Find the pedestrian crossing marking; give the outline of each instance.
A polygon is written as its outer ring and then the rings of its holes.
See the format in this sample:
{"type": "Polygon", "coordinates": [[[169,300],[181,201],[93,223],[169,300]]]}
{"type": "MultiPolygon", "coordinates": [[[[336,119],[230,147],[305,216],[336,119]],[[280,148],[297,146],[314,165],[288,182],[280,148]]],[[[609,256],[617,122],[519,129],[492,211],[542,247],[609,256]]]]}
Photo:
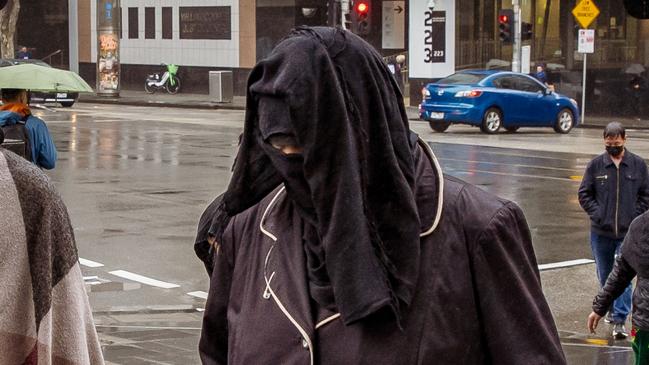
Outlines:
{"type": "Polygon", "coordinates": [[[165,282],[150,278],[123,270],[118,270],[109,272],[110,274],[130,280],[142,283],[148,285],[168,289],[180,287],[179,285],[171,283],[165,282]]]}

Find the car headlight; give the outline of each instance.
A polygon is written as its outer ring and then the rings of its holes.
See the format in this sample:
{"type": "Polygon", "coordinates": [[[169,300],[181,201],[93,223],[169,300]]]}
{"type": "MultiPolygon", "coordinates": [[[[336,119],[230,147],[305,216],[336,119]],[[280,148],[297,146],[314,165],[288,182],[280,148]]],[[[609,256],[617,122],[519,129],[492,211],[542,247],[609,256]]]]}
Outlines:
{"type": "Polygon", "coordinates": [[[578,104],[576,100],[571,98],[570,101],[575,107],[576,108],[578,108],[578,104]]]}
{"type": "Polygon", "coordinates": [[[423,87],[421,91],[422,95],[422,99],[423,98],[425,99],[430,97],[430,95],[431,95],[429,90],[425,87],[424,88],[423,87]]]}

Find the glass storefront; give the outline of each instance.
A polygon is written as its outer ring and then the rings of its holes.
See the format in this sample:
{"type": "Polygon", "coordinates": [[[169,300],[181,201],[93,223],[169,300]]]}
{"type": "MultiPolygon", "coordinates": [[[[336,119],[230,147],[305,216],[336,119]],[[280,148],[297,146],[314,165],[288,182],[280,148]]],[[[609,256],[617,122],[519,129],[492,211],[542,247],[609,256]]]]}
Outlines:
{"type": "MultiPolygon", "coordinates": [[[[649,20],[639,20],[628,15],[620,1],[612,0],[594,0],[601,13],[589,27],[595,30],[595,53],[588,55],[586,100],[587,112],[601,115],[649,117],[649,87],[648,72],[643,72],[649,65],[649,20]]],[[[523,41],[523,45],[531,46],[530,64],[532,72],[536,64],[546,64],[550,83],[555,86],[556,90],[580,101],[582,89],[583,56],[576,51],[579,26],[571,13],[577,1],[573,0],[520,0],[522,21],[533,24],[533,35],[531,40],[523,41]]],[[[512,8],[512,0],[456,0],[456,70],[475,68],[511,69],[512,46],[503,44],[499,38],[497,18],[499,9],[512,8]]],[[[410,89],[411,94],[422,85],[424,80],[417,80],[410,89]]],[[[413,99],[410,105],[416,105],[418,101],[413,99]]]]}

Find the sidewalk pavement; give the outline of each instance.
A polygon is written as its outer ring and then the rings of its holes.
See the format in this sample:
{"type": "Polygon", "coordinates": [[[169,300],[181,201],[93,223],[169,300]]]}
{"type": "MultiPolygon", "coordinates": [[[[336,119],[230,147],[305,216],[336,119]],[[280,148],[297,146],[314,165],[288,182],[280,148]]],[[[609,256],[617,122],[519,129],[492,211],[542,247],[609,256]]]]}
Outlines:
{"type": "MultiPolygon", "coordinates": [[[[92,94],[82,94],[79,101],[86,103],[111,104],[119,105],[167,107],[193,109],[212,109],[245,110],[245,96],[234,96],[232,102],[226,103],[216,102],[214,98],[206,94],[198,94],[180,93],[175,95],[171,95],[163,91],[152,94],[148,94],[143,91],[129,90],[122,90],[118,98],[103,96],[99,96],[92,94]]],[[[588,128],[602,128],[612,121],[616,121],[620,122],[628,129],[649,129],[649,119],[632,118],[624,117],[592,116],[586,113],[586,123],[581,124],[579,127],[588,128]]],[[[416,106],[407,106],[407,112],[410,120],[419,120],[418,109],[416,106]]]]}

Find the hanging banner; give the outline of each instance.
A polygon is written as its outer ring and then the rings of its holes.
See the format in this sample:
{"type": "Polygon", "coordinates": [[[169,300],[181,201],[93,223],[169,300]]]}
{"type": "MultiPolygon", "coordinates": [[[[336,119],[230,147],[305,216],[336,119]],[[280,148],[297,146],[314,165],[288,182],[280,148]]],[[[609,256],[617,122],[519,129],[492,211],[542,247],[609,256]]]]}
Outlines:
{"type": "Polygon", "coordinates": [[[98,95],[113,96],[119,96],[120,86],[119,38],[120,29],[121,25],[119,0],[97,0],[97,82],[96,87],[98,95]]]}
{"type": "Polygon", "coordinates": [[[445,77],[455,72],[455,0],[411,0],[409,10],[409,78],[440,78],[445,77]]]}

